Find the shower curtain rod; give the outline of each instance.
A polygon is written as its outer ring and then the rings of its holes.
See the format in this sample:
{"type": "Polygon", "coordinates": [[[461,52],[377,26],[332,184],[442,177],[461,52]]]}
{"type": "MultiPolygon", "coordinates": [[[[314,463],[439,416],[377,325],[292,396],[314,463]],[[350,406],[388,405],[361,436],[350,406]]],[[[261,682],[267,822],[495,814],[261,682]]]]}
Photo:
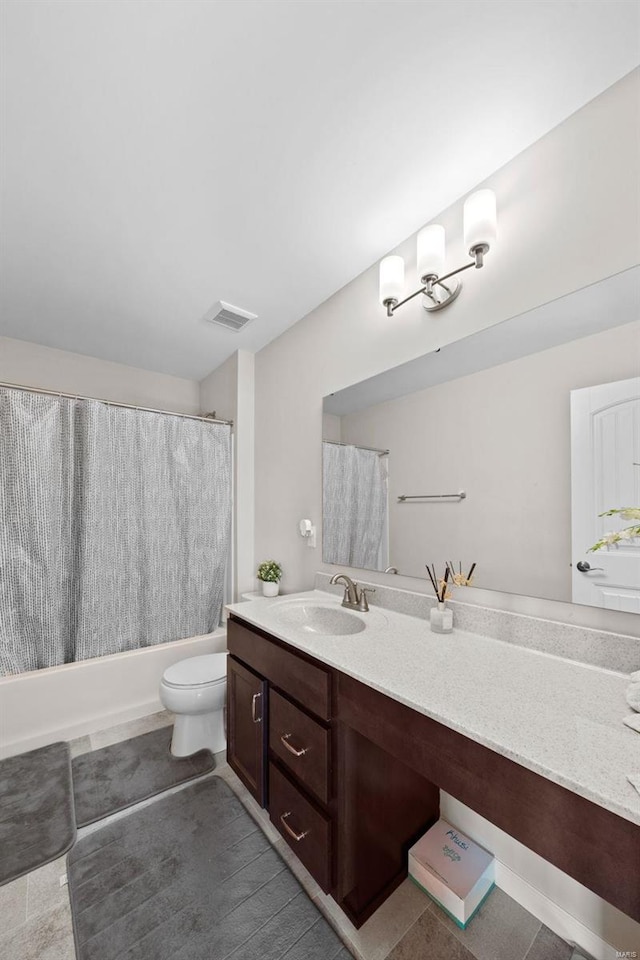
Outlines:
{"type": "Polygon", "coordinates": [[[209,423],[233,426],[233,420],[216,419],[209,416],[191,415],[178,412],[156,409],[93,397],[88,397],[70,393],[42,389],[25,385],[5,382],[0,382],[0,388],[7,388],[32,393],[61,398],[97,402],[110,406],[133,410],[177,417],[209,423]]]}
{"type": "Polygon", "coordinates": [[[365,450],[378,453],[381,456],[389,455],[389,450],[387,449],[372,448],[344,442],[335,441],[323,440],[324,443],[328,443],[334,445],[349,446],[353,446],[358,449],[365,450]]]}

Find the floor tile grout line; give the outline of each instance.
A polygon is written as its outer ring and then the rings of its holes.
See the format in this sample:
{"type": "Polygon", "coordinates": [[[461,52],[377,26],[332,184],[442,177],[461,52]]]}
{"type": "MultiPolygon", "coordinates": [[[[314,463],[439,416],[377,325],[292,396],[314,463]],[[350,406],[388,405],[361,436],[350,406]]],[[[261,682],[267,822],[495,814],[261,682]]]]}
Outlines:
{"type": "MultiPolygon", "coordinates": [[[[460,934],[466,932],[456,927],[450,929],[444,922],[443,918],[440,911],[434,901],[430,900],[428,908],[436,920],[447,932],[455,937],[458,941],[476,960],[480,960],[477,955],[467,943],[465,943],[460,934]]],[[[531,915],[538,924],[532,940],[522,956],[514,958],[512,960],[526,960],[526,956],[530,950],[543,925],[532,913],[531,915]]],[[[522,910],[527,910],[523,906],[522,910]]]]}
{"type": "MultiPolygon", "coordinates": [[[[340,939],[347,947],[351,952],[355,952],[362,960],[366,960],[362,951],[351,938],[348,932],[341,927],[339,921],[325,906],[320,896],[317,895],[311,898],[324,918],[329,924],[340,939]]],[[[328,896],[322,892],[322,897],[328,896]]]]}
{"type": "Polygon", "coordinates": [[[18,926],[13,929],[7,936],[0,935],[0,945],[8,942],[13,939],[15,935],[26,928],[31,922],[42,921],[51,915],[57,912],[70,911],[70,903],[68,902],[63,904],[59,904],[50,908],[42,913],[29,917],[18,926]]]}
{"type": "MultiPolygon", "coordinates": [[[[318,894],[313,894],[308,894],[344,944],[362,960],[370,960],[352,937],[351,933],[341,926],[340,920],[335,917],[325,905],[325,901],[333,899],[322,891],[318,894]]],[[[402,940],[419,921],[429,909],[432,902],[426,897],[427,902],[423,908],[413,919],[407,928],[402,931],[392,945],[388,947],[387,953],[379,960],[386,960],[402,940]]],[[[360,935],[362,929],[353,929],[356,937],[360,935]]],[[[353,927],[350,920],[344,915],[345,922],[353,927]]]]}
{"type": "MultiPolygon", "coordinates": [[[[44,915],[40,913],[35,913],[31,915],[29,909],[31,897],[30,889],[32,884],[32,878],[39,870],[58,861],[54,860],[31,872],[25,875],[26,881],[25,904],[26,912],[25,923],[29,920],[44,915]]],[[[56,907],[49,908],[54,909],[61,905],[57,903],[56,907]]],[[[69,899],[68,896],[68,887],[67,890],[67,903],[69,899]]],[[[66,874],[66,863],[64,872],[66,874]]],[[[48,912],[47,910],[42,913],[48,912]]]]}
{"type": "MultiPolygon", "coordinates": [[[[13,933],[23,927],[29,919],[28,912],[28,881],[29,873],[23,876],[25,877],[17,878],[17,880],[24,879],[27,881],[27,886],[24,893],[24,918],[5,936],[4,934],[0,934],[0,944],[6,939],[13,935],[13,933]]],[[[12,883],[17,881],[11,881],[12,883]]]]}
{"type": "Polygon", "coordinates": [[[318,883],[292,851],[287,842],[282,836],[278,835],[278,838],[272,843],[272,847],[285,863],[290,871],[292,872],[307,894],[314,902],[323,892],[318,883]],[[285,851],[289,851],[294,857],[296,862],[295,869],[287,860],[281,849],[285,851]],[[303,879],[296,873],[296,869],[305,875],[303,879]]]}
{"type": "MultiPolygon", "coordinates": [[[[424,908],[411,924],[404,932],[400,934],[397,940],[390,947],[386,956],[393,952],[394,949],[409,932],[418,921],[422,918],[424,914],[429,908],[429,902],[427,902],[424,907],[424,908]]],[[[386,960],[386,957],[382,959],[386,960]]]]}
{"type": "MultiPolygon", "coordinates": [[[[0,937],[0,943],[7,943],[31,924],[38,924],[45,921],[49,917],[59,911],[70,911],[70,892],[67,886],[65,889],[66,896],[63,903],[56,904],[41,912],[30,913],[30,902],[33,895],[30,891],[34,877],[39,870],[50,865],[60,859],[66,858],[70,851],[65,851],[47,862],[36,867],[21,876],[10,882],[14,883],[24,879],[26,882],[26,889],[24,893],[24,916],[22,920],[5,935],[4,932],[0,937]]],[[[89,745],[89,749],[76,756],[82,756],[97,749],[101,749],[101,747],[94,748],[92,734],[86,734],[79,737],[72,738],[73,741],[86,740],[89,745]]],[[[191,785],[196,779],[204,779],[208,776],[216,775],[217,767],[213,771],[209,771],[200,778],[194,778],[184,783],[185,787],[191,785]]],[[[87,828],[79,828],[77,832],[76,842],[82,838],[80,831],[87,828]]],[[[146,718],[138,718],[128,723],[143,722],[146,718]]],[[[73,929],[70,922],[69,927],[68,935],[73,937],[73,929]]],[[[132,738],[128,736],[114,742],[119,743],[132,738]]],[[[153,732],[153,730],[162,728],[154,725],[151,730],[145,732],[153,732]]],[[[93,831],[89,830],[84,836],[90,836],[93,831]]],[[[174,789],[170,792],[178,792],[182,784],[176,789],[174,789]]],[[[170,725],[171,721],[162,725],[162,727],[170,725]]],[[[128,812],[132,811],[132,807],[122,812],[128,812]]],[[[102,733],[104,731],[96,731],[96,734],[102,733]]],[[[160,799],[162,792],[156,797],[160,799]]],[[[112,818],[105,818],[110,820],[113,822],[112,818]]],[[[105,728],[106,731],[112,728],[105,728]]],[[[151,800],[157,799],[154,796],[151,800]]],[[[65,741],[64,742],[71,743],[71,741],[65,741]]],[[[65,862],[65,869],[67,865],[65,862]]]]}
{"type": "Polygon", "coordinates": [[[544,926],[541,921],[540,925],[527,949],[522,959],[522,960],[526,960],[527,957],[530,953],[535,942],[542,930],[544,926]]]}
{"type": "MultiPolygon", "coordinates": [[[[168,790],[161,791],[157,794],[153,795],[117,812],[103,821],[98,821],[102,825],[107,826],[116,820],[133,813],[138,809],[148,806],[172,794],[177,793],[201,781],[217,776],[225,782],[250,818],[255,828],[249,836],[258,831],[262,833],[272,848],[281,856],[278,849],[278,843],[284,843],[286,849],[286,843],[279,834],[273,840],[267,833],[265,827],[270,825],[269,819],[262,815],[262,811],[252,808],[249,803],[250,799],[246,793],[246,789],[235,777],[232,785],[223,774],[228,770],[226,765],[221,764],[203,774],[174,785],[168,790]]],[[[313,895],[306,890],[305,883],[294,873],[295,878],[305,891],[319,911],[321,916],[327,921],[336,934],[340,942],[345,944],[347,948],[364,958],[364,954],[342,929],[331,913],[322,909],[322,900],[317,894],[313,895]]],[[[460,944],[471,953],[474,953],[457,932],[448,928],[442,920],[433,904],[427,903],[424,909],[405,932],[401,934],[393,944],[389,945],[387,956],[392,952],[423,915],[431,907],[432,914],[445,929],[449,935],[454,935],[460,944]]],[[[24,875],[28,881],[26,907],[26,916],[24,922],[15,927],[10,936],[12,936],[24,927],[32,920],[36,920],[46,917],[63,908],[63,904],[52,907],[40,914],[29,916],[29,882],[36,870],[24,875]]],[[[536,940],[545,925],[540,923],[521,959],[525,960],[530,953],[536,940]]],[[[114,746],[125,741],[125,738],[107,746],[114,746]]],[[[291,867],[287,862],[287,868],[293,873],[291,867]]],[[[287,908],[285,904],[278,913],[287,908]]],[[[256,935],[261,927],[248,940],[256,935]]],[[[236,842],[241,843],[246,837],[236,842]]],[[[105,748],[100,746],[97,750],[105,748]]]]}

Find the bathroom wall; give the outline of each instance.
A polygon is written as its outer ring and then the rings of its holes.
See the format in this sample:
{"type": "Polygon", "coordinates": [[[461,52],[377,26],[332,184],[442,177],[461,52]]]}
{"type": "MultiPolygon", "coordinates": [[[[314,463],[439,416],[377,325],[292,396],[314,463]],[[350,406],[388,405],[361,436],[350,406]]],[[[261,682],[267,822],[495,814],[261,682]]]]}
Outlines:
{"type": "Polygon", "coordinates": [[[200,409],[205,412],[215,411],[217,416],[234,421],[234,528],[233,551],[233,591],[235,600],[244,592],[256,589],[254,552],[254,355],[245,350],[238,350],[200,383],[200,409]]]}
{"type": "Polygon", "coordinates": [[[422,577],[426,558],[452,556],[468,563],[478,559],[477,586],[559,600],[571,600],[571,533],[570,390],[639,375],[640,322],[627,324],[341,417],[340,440],[390,450],[389,465],[390,562],[402,572],[422,577]],[[398,494],[459,488],[467,490],[467,500],[433,510],[424,504],[397,504],[398,494]]]}
{"type": "MultiPolygon", "coordinates": [[[[284,565],[283,589],[288,592],[311,586],[315,569],[322,569],[320,537],[317,550],[309,549],[297,532],[299,518],[311,517],[320,529],[322,398],[326,394],[628,268],[640,261],[640,223],[637,175],[640,159],[636,131],[639,118],[638,84],[640,71],[634,71],[503,167],[484,183],[496,191],[499,211],[499,241],[487,257],[484,270],[465,273],[464,288],[458,300],[444,312],[426,316],[417,299],[389,320],[378,303],[377,263],[256,354],[256,558],[273,556],[284,565]]],[[[462,240],[462,200],[438,216],[448,232],[448,264],[465,262],[462,240]]],[[[411,237],[397,249],[411,266],[415,261],[415,239],[411,237]]],[[[407,290],[417,281],[408,267],[407,290]]]]}
{"type": "Polygon", "coordinates": [[[199,384],[195,381],[158,373],[14,339],[0,337],[0,381],[15,383],[57,391],[71,393],[159,409],[194,414],[200,413],[199,384]]]}
{"type": "MultiPolygon", "coordinates": [[[[321,562],[321,538],[313,551],[296,532],[299,518],[311,517],[321,531],[322,479],[321,464],[322,398],[329,393],[640,263],[640,198],[637,188],[640,146],[636,133],[640,119],[639,70],[627,76],[495,173],[483,185],[494,189],[498,197],[499,237],[482,271],[468,271],[460,298],[444,312],[426,316],[417,299],[389,320],[378,303],[378,269],[372,266],[257,354],[255,376],[256,558],[275,557],[284,565],[284,592],[311,588],[316,570],[336,571],[321,562]]],[[[542,895],[566,926],[566,935],[579,939],[586,928],[595,942],[606,938],[612,907],[582,895],[583,887],[570,897],[551,869],[537,872],[521,858],[515,841],[507,837],[500,852],[504,868],[518,879],[508,888],[526,906],[537,911],[542,895]]],[[[523,599],[521,612],[584,623],[623,633],[632,633],[631,615],[599,622],[596,608],[523,599]]],[[[447,228],[449,264],[463,263],[466,255],[462,245],[462,200],[436,218],[447,228]]],[[[486,593],[486,605],[517,609],[518,603],[508,594],[486,593]]],[[[396,248],[409,264],[415,264],[415,236],[396,248]]],[[[407,589],[417,589],[418,580],[369,574],[407,589]]],[[[415,272],[408,268],[407,291],[417,287],[415,272]]],[[[471,811],[457,809],[462,830],[471,811]]]]}
{"type": "Polygon", "coordinates": [[[341,441],[342,439],[341,433],[342,429],[342,417],[331,414],[323,414],[322,429],[322,436],[323,440],[341,441]]]}
{"type": "Polygon", "coordinates": [[[236,421],[237,417],[238,391],[238,353],[237,351],[199,383],[200,399],[200,408],[203,413],[215,412],[217,418],[236,421]]]}

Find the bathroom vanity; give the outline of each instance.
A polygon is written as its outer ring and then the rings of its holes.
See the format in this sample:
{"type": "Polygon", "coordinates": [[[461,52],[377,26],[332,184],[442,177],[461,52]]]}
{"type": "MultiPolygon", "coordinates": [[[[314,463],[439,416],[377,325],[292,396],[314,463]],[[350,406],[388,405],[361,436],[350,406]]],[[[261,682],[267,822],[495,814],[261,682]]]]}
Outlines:
{"type": "Polygon", "coordinates": [[[440,787],[625,913],[640,921],[640,798],[625,780],[634,734],[622,726],[624,678],[620,675],[460,631],[444,639],[431,634],[424,620],[377,608],[331,627],[313,622],[319,611],[323,620],[345,616],[335,596],[316,591],[294,597],[232,605],[228,625],[228,761],[255,798],[269,811],[271,821],[326,893],[330,893],[356,927],[362,924],[406,876],[408,847],[439,815],[440,787]],[[322,629],[349,630],[345,635],[322,634],[322,629]]]}

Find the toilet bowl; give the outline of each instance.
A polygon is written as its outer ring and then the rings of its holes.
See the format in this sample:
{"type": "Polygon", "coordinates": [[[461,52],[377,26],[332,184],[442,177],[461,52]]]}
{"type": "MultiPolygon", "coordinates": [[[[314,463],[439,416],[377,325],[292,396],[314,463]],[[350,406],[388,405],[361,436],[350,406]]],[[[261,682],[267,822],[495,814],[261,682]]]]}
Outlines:
{"type": "Polygon", "coordinates": [[[203,749],[209,749],[213,754],[226,750],[225,718],[226,678],[226,653],[217,653],[185,659],[167,668],[163,674],[159,693],[160,699],[165,708],[175,714],[171,751],[174,756],[181,757],[189,756],[203,749]]]}

